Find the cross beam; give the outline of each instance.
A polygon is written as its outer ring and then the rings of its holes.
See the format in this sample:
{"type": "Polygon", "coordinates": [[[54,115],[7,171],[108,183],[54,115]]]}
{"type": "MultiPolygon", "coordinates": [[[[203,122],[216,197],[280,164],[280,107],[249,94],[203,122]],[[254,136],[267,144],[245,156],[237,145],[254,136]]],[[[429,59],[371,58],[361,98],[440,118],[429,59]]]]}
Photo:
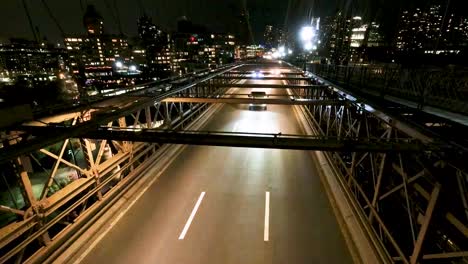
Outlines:
{"type": "MultiPolygon", "coordinates": [[[[423,144],[418,141],[403,139],[395,140],[391,141],[378,138],[374,139],[340,139],[331,137],[279,134],[251,133],[218,132],[208,131],[182,131],[151,129],[130,128],[102,127],[84,132],[80,137],[92,139],[102,139],[122,141],[142,142],[197,145],[240,147],[281,149],[304,150],[331,151],[368,152],[414,152],[439,149],[435,144],[423,144]]],[[[52,131],[59,131],[66,133],[74,128],[52,127],[29,127],[24,129],[32,132],[33,135],[42,135],[50,133],[52,131]]]]}
{"type": "Polygon", "coordinates": [[[57,130],[52,130],[50,134],[40,136],[17,143],[17,144],[0,149],[0,164],[6,161],[17,157],[20,155],[34,151],[38,149],[68,138],[79,138],[81,133],[94,129],[99,125],[114,121],[121,117],[129,115],[148,106],[153,105],[157,102],[159,102],[168,97],[189,89],[199,84],[206,82],[215,77],[226,73],[244,65],[240,64],[214,73],[190,83],[170,90],[154,96],[135,101],[112,112],[106,112],[93,119],[93,120],[76,125],[73,129],[69,130],[64,134],[57,130]]]}
{"type": "MultiPolygon", "coordinates": [[[[284,75],[295,76],[304,76],[304,73],[300,72],[290,72],[286,71],[284,72],[280,70],[282,69],[291,69],[289,68],[284,68],[286,67],[278,68],[276,66],[276,68],[281,71],[279,72],[284,75]]],[[[253,71],[245,71],[233,70],[235,71],[230,71],[229,74],[247,75],[252,74],[253,71]]],[[[261,70],[263,71],[256,71],[266,75],[271,74],[271,71],[265,70],[261,70]]]]}
{"type": "Polygon", "coordinates": [[[245,76],[220,76],[215,79],[237,80],[241,80],[245,79],[252,80],[287,80],[291,81],[293,80],[302,81],[306,81],[310,80],[310,78],[304,77],[300,77],[280,76],[273,76],[255,77],[247,75],[245,76]]]}
{"type": "Polygon", "coordinates": [[[215,103],[238,104],[263,104],[286,105],[342,105],[345,103],[343,101],[333,100],[324,100],[302,99],[277,98],[265,99],[241,98],[220,98],[182,97],[171,97],[163,100],[163,102],[171,102],[194,103],[215,103]]]}
{"type": "MultiPolygon", "coordinates": [[[[295,85],[287,84],[289,85],[279,84],[268,84],[248,83],[244,83],[242,84],[237,83],[233,84],[211,84],[217,87],[222,87],[243,88],[262,88],[283,89],[320,89],[325,88],[328,86],[322,85],[295,85]]],[[[261,78],[257,80],[262,80],[261,78]]]]}

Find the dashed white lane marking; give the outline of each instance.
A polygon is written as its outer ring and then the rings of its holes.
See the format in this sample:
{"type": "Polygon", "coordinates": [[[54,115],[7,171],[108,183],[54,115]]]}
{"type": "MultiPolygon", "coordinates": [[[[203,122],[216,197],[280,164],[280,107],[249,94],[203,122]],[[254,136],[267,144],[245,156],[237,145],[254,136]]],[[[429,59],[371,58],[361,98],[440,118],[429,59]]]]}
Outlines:
{"type": "Polygon", "coordinates": [[[239,124],[239,122],[236,122],[233,128],[233,131],[231,132],[236,132],[238,128],[239,124]]]}
{"type": "Polygon", "coordinates": [[[179,240],[183,240],[190,226],[203,199],[205,195],[205,192],[202,192],[199,197],[188,219],[179,237],[179,240]]]}
{"type": "Polygon", "coordinates": [[[267,191],[265,195],[265,210],[264,229],[264,241],[269,241],[269,225],[270,203],[270,192],[267,191]]]}

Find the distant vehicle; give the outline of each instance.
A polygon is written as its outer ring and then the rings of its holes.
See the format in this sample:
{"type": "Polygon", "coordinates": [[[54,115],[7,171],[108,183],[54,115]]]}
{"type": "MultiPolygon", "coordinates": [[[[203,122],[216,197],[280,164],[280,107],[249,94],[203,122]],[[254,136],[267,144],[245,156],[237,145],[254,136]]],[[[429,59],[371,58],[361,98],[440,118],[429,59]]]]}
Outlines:
{"type": "Polygon", "coordinates": [[[263,73],[258,71],[253,71],[251,75],[252,77],[257,79],[265,77],[264,76],[264,74],[263,73]]]}
{"type": "MultiPolygon", "coordinates": [[[[249,96],[250,98],[257,99],[265,99],[268,97],[266,93],[263,91],[253,91],[249,96]]],[[[267,105],[265,104],[258,104],[252,103],[254,104],[249,104],[249,110],[267,110],[267,105]]]]}

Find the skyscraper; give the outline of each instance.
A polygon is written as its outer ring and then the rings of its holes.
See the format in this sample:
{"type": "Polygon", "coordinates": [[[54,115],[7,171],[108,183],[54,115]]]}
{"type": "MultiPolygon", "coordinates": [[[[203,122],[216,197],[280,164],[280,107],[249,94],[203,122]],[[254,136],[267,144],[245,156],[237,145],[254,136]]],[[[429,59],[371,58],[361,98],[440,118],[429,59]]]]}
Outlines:
{"type": "Polygon", "coordinates": [[[397,36],[396,47],[400,52],[420,54],[442,54],[459,53],[466,48],[468,41],[468,30],[466,27],[467,18],[462,17],[453,13],[449,13],[445,14],[445,8],[440,5],[433,5],[426,9],[418,8],[403,11],[400,18],[399,28],[397,36]]]}
{"type": "Polygon", "coordinates": [[[137,22],[139,37],[140,37],[141,45],[146,52],[146,57],[147,73],[161,77],[168,77],[174,69],[174,51],[172,43],[168,33],[164,32],[153,23],[151,18],[145,14],[139,18],[137,22]]]}
{"type": "Polygon", "coordinates": [[[264,35],[264,43],[266,48],[269,49],[273,48],[274,46],[274,35],[273,26],[271,25],[266,25],[264,35]]]}
{"type": "Polygon", "coordinates": [[[83,19],[83,24],[86,30],[89,35],[101,35],[103,34],[104,26],[103,18],[100,14],[96,9],[94,5],[88,5],[85,13],[83,19]]]}
{"type": "Polygon", "coordinates": [[[331,63],[336,64],[347,64],[349,60],[350,47],[351,39],[351,31],[352,27],[351,18],[346,16],[342,11],[338,11],[331,23],[330,30],[329,46],[331,63]]]}
{"type": "Polygon", "coordinates": [[[88,5],[83,18],[83,24],[87,34],[85,35],[69,35],[65,37],[64,42],[69,55],[70,60],[69,64],[73,73],[77,74],[79,73],[86,76],[105,76],[113,74],[114,61],[120,61],[127,64],[130,60],[130,55],[128,41],[126,37],[120,35],[104,34],[104,21],[102,17],[93,5],[88,5]]]}

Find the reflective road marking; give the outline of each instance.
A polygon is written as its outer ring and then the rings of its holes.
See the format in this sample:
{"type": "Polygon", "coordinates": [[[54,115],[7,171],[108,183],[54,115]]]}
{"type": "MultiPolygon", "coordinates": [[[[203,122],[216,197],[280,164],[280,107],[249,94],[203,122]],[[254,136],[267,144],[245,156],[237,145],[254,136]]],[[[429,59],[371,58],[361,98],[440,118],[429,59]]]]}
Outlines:
{"type": "Polygon", "coordinates": [[[196,202],[195,206],[192,211],[179,237],[179,240],[183,240],[185,236],[198,209],[204,197],[205,193],[206,192],[202,192],[199,197],[197,202],[196,202]]]}

